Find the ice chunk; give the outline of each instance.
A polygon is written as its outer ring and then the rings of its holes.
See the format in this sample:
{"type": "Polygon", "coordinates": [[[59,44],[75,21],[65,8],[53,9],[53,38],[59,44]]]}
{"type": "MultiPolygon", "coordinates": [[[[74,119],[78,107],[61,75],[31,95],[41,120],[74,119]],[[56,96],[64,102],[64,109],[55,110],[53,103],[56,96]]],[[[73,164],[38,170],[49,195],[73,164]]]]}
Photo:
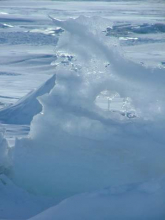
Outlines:
{"type": "Polygon", "coordinates": [[[0,112],[0,121],[4,123],[17,124],[30,124],[30,123],[33,118],[33,116],[37,114],[42,111],[42,107],[37,98],[40,96],[41,96],[46,93],[49,93],[54,86],[55,84],[55,75],[54,75],[49,79],[38,89],[31,92],[20,100],[15,104],[4,109],[1,109],[0,112]]]}
{"type": "MultiPolygon", "coordinates": [[[[12,178],[15,183],[37,194],[55,196],[60,201],[64,198],[83,192],[89,192],[112,185],[118,185],[130,183],[147,181],[164,175],[164,169],[165,165],[164,158],[165,153],[164,140],[164,117],[165,113],[164,96],[164,85],[165,79],[164,70],[152,70],[136,64],[126,59],[106,37],[101,31],[101,26],[97,29],[97,18],[87,18],[81,17],[77,19],[70,19],[67,21],[55,21],[55,23],[65,29],[64,35],[60,39],[56,48],[57,52],[64,51],[64,54],[71,54],[74,59],[68,60],[67,65],[56,60],[58,62],[56,85],[51,92],[39,98],[43,106],[43,114],[39,114],[34,117],[31,125],[29,137],[16,141],[15,148],[13,148],[13,174],[12,178]],[[95,104],[96,97],[103,91],[109,91],[112,93],[118,94],[122,97],[132,101],[132,105],[126,105],[128,117],[124,117],[120,114],[117,118],[112,111],[109,115],[95,104]],[[138,116],[135,121],[132,109],[133,105],[138,116]],[[80,67],[75,70],[76,66],[80,67]]],[[[63,56],[65,62],[67,56],[63,56]]],[[[121,107],[116,104],[116,108],[121,107]]]]}

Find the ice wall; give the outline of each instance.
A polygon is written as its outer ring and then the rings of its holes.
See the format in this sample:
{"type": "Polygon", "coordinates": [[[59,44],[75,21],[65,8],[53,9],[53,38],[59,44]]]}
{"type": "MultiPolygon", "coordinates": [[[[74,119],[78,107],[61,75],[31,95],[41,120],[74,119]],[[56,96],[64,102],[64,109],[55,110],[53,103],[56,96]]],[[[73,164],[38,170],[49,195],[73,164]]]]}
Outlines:
{"type": "Polygon", "coordinates": [[[124,58],[116,41],[109,40],[102,31],[109,21],[97,17],[93,18],[79,17],[77,20],[71,19],[64,21],[54,20],[54,23],[65,30],[63,37],[60,38],[57,48],[57,60],[51,64],[55,66],[57,75],[56,84],[51,93],[43,96],[39,99],[43,106],[42,114],[35,116],[32,122],[29,138],[17,140],[13,153],[13,173],[12,178],[14,182],[34,193],[55,196],[60,200],[67,197],[78,193],[94,191],[112,185],[118,185],[152,180],[164,175],[165,169],[164,154],[165,156],[164,137],[163,133],[164,127],[164,83],[165,79],[164,70],[158,69],[148,69],[132,62],[124,58]],[[129,100],[127,103],[123,101],[124,111],[128,113],[133,111],[136,117],[128,118],[123,113],[123,109],[118,109],[118,111],[105,111],[95,104],[96,97],[103,91],[109,91],[110,98],[114,99],[114,94],[118,94],[122,98],[129,100]]]}

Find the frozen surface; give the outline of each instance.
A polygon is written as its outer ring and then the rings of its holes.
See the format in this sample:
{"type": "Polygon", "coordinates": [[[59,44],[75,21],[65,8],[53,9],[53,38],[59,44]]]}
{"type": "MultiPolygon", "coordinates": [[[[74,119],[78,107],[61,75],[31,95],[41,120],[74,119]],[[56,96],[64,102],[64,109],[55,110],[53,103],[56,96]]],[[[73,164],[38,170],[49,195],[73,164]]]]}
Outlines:
{"type": "Polygon", "coordinates": [[[78,195],[69,199],[65,200],[58,205],[49,209],[42,213],[34,217],[30,218],[30,220],[53,220],[54,218],[58,220],[66,220],[70,219],[75,220],[102,220],[100,219],[108,220],[110,219],[121,220],[125,219],[130,220],[144,220],[148,219],[153,220],[160,219],[158,220],[163,220],[165,215],[164,206],[164,190],[162,186],[163,181],[155,182],[154,181],[149,183],[127,185],[123,185],[119,187],[113,187],[102,190],[94,193],[78,195]]]}
{"type": "Polygon", "coordinates": [[[42,107],[37,98],[47,93],[49,93],[54,86],[55,84],[55,75],[52,76],[54,77],[52,77],[48,80],[40,87],[36,90],[33,91],[20,100],[14,104],[1,110],[0,111],[0,120],[2,123],[11,124],[24,124],[22,125],[30,124],[33,118],[33,116],[41,112],[42,111],[42,107]]]}
{"type": "Polygon", "coordinates": [[[0,132],[2,132],[7,140],[9,145],[10,146],[14,146],[15,142],[15,138],[19,138],[26,137],[28,135],[30,128],[30,126],[28,125],[12,124],[1,124],[0,127],[0,132]]]}
{"type": "Polygon", "coordinates": [[[0,6],[0,121],[0,175],[0,219],[28,219],[35,216],[31,219],[92,220],[112,219],[131,220],[164,220],[165,216],[164,209],[165,193],[164,182],[165,164],[164,160],[165,150],[164,144],[165,114],[164,89],[165,77],[165,24],[164,20],[165,12],[165,5],[163,1],[128,1],[106,2],[87,2],[77,1],[73,2],[39,1],[1,1],[0,6]]]}
{"type": "MultiPolygon", "coordinates": [[[[114,50],[113,41],[109,43],[106,37],[100,32],[102,19],[100,18],[89,18],[82,16],[77,19],[69,19],[63,22],[59,20],[53,20],[54,23],[67,31],[60,39],[57,49],[65,49],[67,54],[58,54],[55,64],[57,75],[56,85],[50,94],[40,98],[43,108],[43,114],[36,116],[31,124],[30,139],[17,140],[14,150],[13,179],[16,183],[36,193],[46,195],[55,195],[59,200],[78,193],[95,190],[106,187],[112,184],[118,185],[123,184],[142,181],[147,181],[160,176],[164,173],[164,144],[163,130],[164,126],[162,123],[164,115],[164,69],[155,69],[147,68],[127,60],[119,52],[114,50]],[[127,99],[124,110],[119,108],[115,111],[105,111],[95,105],[95,98],[106,88],[111,95],[118,93],[120,97],[127,99]],[[25,164],[28,171],[24,173],[24,166],[19,164],[25,164]],[[127,117],[127,116],[133,112],[134,117],[127,117]],[[82,45],[76,46],[80,40],[82,45]]],[[[121,98],[120,102],[124,102],[121,98]]]]}
{"type": "Polygon", "coordinates": [[[0,215],[1,219],[11,219],[20,220],[29,218],[33,216],[55,203],[56,202],[48,198],[38,197],[35,196],[20,188],[13,184],[13,182],[4,175],[0,175],[0,203],[0,215]]]}

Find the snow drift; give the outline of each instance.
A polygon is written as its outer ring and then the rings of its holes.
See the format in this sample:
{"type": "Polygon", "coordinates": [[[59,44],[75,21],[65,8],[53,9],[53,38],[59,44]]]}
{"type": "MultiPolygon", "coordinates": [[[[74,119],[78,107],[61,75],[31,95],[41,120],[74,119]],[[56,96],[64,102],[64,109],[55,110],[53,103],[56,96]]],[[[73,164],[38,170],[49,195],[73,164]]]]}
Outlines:
{"type": "MultiPolygon", "coordinates": [[[[16,184],[36,194],[54,196],[60,201],[65,198],[79,193],[90,192],[114,185],[130,184],[149,181],[159,178],[165,174],[165,165],[164,158],[165,152],[163,131],[165,110],[164,93],[165,72],[161,69],[148,69],[126,59],[120,52],[120,48],[113,40],[109,40],[102,31],[109,21],[99,18],[92,18],[80,17],[76,19],[70,19],[66,21],[54,20],[54,23],[66,30],[58,42],[57,51],[57,58],[53,64],[56,68],[56,84],[50,93],[38,98],[43,106],[43,111],[32,119],[30,137],[17,140],[12,153],[13,159],[13,171],[11,177],[16,184]],[[97,97],[106,91],[110,99],[114,104],[117,96],[121,98],[121,105],[114,110],[105,110],[96,104],[97,97]],[[127,117],[132,112],[135,117],[127,117]]],[[[107,198],[107,206],[113,206],[110,210],[106,209],[108,218],[115,216],[117,220],[122,218],[115,211],[124,204],[125,209],[122,213],[125,219],[131,219],[132,215],[127,215],[129,201],[131,209],[135,209],[136,219],[141,219],[142,212],[147,219],[156,219],[164,214],[163,207],[164,189],[152,196],[142,194],[135,190],[129,194],[129,190],[123,195],[107,198]],[[135,207],[132,201],[143,201],[142,205],[151,207],[143,212],[141,203],[135,207]],[[149,213],[154,205],[156,210],[149,213]]],[[[92,200],[90,208],[93,210],[99,206],[103,208],[98,197],[98,206],[92,200]]],[[[83,204],[89,204],[88,195],[83,204]]],[[[75,199],[81,207],[81,199],[75,199]]],[[[49,219],[49,210],[46,214],[46,219],[49,219]]],[[[71,209],[65,213],[70,213],[71,209]]]]}
{"type": "Polygon", "coordinates": [[[44,95],[45,93],[49,93],[54,86],[55,84],[55,75],[54,75],[49,79],[39,88],[38,89],[31,92],[27,95],[21,99],[15,104],[0,110],[0,120],[2,123],[15,124],[30,124],[30,123],[33,118],[33,116],[37,114],[42,111],[42,107],[37,98],[40,96],[44,95]]]}

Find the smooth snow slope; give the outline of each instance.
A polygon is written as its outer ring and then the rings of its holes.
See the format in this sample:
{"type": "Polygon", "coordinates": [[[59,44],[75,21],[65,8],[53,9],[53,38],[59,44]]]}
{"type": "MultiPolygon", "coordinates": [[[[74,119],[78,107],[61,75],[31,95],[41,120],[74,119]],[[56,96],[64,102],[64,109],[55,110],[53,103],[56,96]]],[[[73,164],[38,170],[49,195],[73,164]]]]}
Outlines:
{"type": "Polygon", "coordinates": [[[72,220],[111,220],[160,220],[164,220],[165,216],[165,209],[164,198],[165,194],[164,187],[164,180],[160,181],[153,181],[149,183],[127,185],[123,185],[119,187],[113,187],[109,188],[99,191],[88,194],[88,193],[80,195],[75,196],[71,198],[65,200],[58,205],[50,208],[47,210],[34,217],[30,218],[30,220],[72,220]]]}

